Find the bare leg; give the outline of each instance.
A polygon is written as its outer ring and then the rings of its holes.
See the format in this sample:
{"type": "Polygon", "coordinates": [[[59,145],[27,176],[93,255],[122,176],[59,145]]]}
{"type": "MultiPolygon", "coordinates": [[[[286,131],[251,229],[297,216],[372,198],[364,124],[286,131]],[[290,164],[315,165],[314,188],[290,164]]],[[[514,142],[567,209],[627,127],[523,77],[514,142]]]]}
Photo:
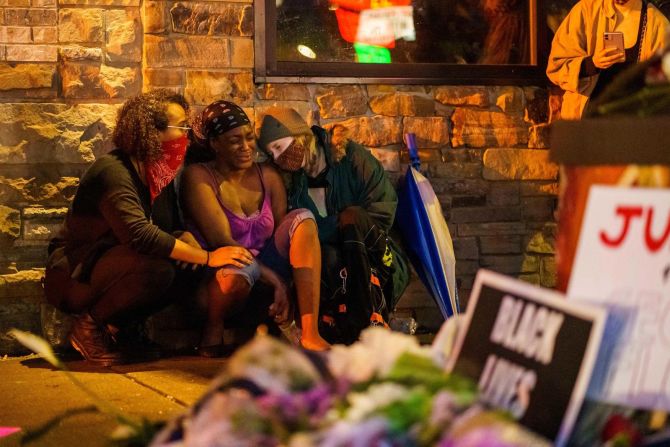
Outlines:
{"type": "Polygon", "coordinates": [[[224,275],[220,269],[208,284],[207,319],[201,340],[201,349],[209,347],[215,347],[223,344],[223,334],[224,330],[223,323],[224,318],[229,315],[243,304],[249,294],[250,288],[249,284],[241,275],[231,274],[224,275]]]}
{"type": "Polygon", "coordinates": [[[293,269],[293,275],[296,291],[299,311],[301,319],[302,332],[301,343],[304,348],[317,351],[329,349],[330,345],[319,334],[318,327],[320,292],[321,262],[321,253],[316,223],[310,218],[300,223],[295,230],[291,241],[289,255],[290,262],[293,269]]]}

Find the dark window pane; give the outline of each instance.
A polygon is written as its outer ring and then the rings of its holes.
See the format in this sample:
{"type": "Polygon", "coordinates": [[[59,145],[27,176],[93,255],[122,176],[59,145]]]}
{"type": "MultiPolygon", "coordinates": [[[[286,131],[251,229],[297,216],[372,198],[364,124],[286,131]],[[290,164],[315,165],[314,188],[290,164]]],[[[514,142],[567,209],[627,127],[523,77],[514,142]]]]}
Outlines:
{"type": "Polygon", "coordinates": [[[276,0],[277,10],[276,57],[279,62],[339,62],[384,63],[512,64],[531,64],[530,38],[530,8],[531,0],[276,0]]]}
{"type": "Polygon", "coordinates": [[[552,36],[560,24],[567,15],[570,10],[579,0],[549,0],[547,8],[547,24],[552,36]]]}

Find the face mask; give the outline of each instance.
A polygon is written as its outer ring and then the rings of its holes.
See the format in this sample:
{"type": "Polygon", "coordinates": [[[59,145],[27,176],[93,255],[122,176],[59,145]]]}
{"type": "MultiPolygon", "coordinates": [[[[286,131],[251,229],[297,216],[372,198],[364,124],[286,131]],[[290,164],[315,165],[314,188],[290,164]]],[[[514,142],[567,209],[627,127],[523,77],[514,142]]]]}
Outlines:
{"type": "Polygon", "coordinates": [[[161,158],[155,161],[145,163],[146,175],[146,179],[149,187],[152,203],[160,193],[162,189],[174,179],[184,160],[188,139],[185,134],[178,138],[161,142],[162,154],[161,158]]]}
{"type": "Polygon", "coordinates": [[[275,158],[275,163],[278,165],[280,169],[291,172],[296,171],[302,167],[304,161],[304,157],[306,149],[302,144],[298,144],[294,139],[289,145],[279,156],[275,158]]]}

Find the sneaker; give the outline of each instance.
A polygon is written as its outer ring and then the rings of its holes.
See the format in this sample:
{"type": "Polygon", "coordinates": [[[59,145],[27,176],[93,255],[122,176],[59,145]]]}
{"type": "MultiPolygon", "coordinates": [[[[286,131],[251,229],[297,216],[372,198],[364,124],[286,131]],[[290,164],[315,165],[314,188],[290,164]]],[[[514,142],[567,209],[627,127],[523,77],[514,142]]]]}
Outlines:
{"type": "Polygon", "coordinates": [[[381,327],[386,329],[390,329],[388,325],[385,321],[381,314],[375,312],[371,314],[370,321],[370,326],[373,327],[381,327]]]}
{"type": "Polygon", "coordinates": [[[88,313],[86,313],[77,318],[74,323],[70,335],[70,341],[73,347],[90,363],[102,366],[111,366],[126,363],[126,359],[116,345],[113,340],[107,329],[98,325],[88,313]]]}

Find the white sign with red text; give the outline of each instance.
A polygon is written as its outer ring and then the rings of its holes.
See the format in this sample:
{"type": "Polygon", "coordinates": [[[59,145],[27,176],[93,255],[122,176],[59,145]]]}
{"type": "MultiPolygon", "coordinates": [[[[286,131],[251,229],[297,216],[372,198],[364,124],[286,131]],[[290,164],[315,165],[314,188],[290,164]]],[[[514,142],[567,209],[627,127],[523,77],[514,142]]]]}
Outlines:
{"type": "Polygon", "coordinates": [[[587,395],[597,400],[640,408],[670,410],[670,189],[625,188],[593,186],[590,192],[567,294],[569,299],[607,306],[609,312],[601,347],[587,395]]]}

